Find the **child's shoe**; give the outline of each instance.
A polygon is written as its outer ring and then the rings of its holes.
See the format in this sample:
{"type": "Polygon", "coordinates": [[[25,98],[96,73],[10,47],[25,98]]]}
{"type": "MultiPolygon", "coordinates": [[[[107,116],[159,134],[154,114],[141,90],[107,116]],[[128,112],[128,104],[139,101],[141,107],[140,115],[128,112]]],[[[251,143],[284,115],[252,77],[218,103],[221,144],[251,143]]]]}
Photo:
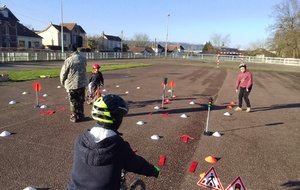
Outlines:
{"type": "Polygon", "coordinates": [[[70,116],[70,121],[74,123],[77,122],[77,118],[76,115],[72,114],[70,116]]]}
{"type": "Polygon", "coordinates": [[[233,110],[236,111],[242,111],[242,108],[238,107],[237,107],[233,110]]]}

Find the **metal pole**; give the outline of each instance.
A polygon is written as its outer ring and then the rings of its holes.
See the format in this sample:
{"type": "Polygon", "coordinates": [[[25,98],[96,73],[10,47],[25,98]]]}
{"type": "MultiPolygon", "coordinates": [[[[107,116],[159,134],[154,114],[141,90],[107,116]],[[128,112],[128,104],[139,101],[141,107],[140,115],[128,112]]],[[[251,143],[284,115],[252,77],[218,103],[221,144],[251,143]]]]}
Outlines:
{"type": "Polygon", "coordinates": [[[208,134],[208,125],[209,119],[210,107],[208,107],[208,111],[206,125],[205,134],[208,134]]]}
{"type": "Polygon", "coordinates": [[[62,0],[61,1],[61,52],[64,53],[64,49],[63,34],[63,5],[62,0]]]}
{"type": "Polygon", "coordinates": [[[161,108],[164,108],[164,104],[165,92],[165,87],[166,85],[164,83],[163,90],[162,101],[161,108]]]}
{"type": "Polygon", "coordinates": [[[169,18],[170,14],[167,14],[167,19],[166,32],[166,36],[165,49],[165,59],[167,56],[167,49],[168,45],[167,47],[168,43],[168,26],[169,18]]]}
{"type": "Polygon", "coordinates": [[[121,32],[121,52],[123,52],[123,29],[121,32]]]}

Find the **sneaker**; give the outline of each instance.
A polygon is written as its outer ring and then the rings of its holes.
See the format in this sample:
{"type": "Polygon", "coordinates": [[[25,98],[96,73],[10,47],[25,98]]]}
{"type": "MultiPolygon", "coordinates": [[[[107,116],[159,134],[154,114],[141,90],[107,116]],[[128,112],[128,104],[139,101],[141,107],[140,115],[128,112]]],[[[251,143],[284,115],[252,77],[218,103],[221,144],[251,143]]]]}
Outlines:
{"type": "Polygon", "coordinates": [[[90,104],[88,105],[92,104],[92,101],[89,97],[86,102],[88,103],[86,104],[90,104]]]}
{"type": "Polygon", "coordinates": [[[77,118],[76,115],[71,115],[70,117],[70,121],[74,123],[77,122],[77,118]]]}
{"type": "Polygon", "coordinates": [[[238,107],[237,107],[233,110],[236,111],[242,111],[242,108],[238,107]]]}
{"type": "Polygon", "coordinates": [[[251,108],[249,106],[246,110],[247,113],[251,112],[251,108]]]}

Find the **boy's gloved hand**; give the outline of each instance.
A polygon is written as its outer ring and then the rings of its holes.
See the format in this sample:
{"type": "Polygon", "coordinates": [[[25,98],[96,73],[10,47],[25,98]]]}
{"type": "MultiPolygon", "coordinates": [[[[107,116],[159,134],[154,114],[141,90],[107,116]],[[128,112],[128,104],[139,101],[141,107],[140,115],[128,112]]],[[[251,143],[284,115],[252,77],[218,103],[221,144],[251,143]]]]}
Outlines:
{"type": "Polygon", "coordinates": [[[158,175],[156,176],[157,178],[160,174],[160,168],[156,166],[154,166],[157,171],[158,171],[158,175]]]}

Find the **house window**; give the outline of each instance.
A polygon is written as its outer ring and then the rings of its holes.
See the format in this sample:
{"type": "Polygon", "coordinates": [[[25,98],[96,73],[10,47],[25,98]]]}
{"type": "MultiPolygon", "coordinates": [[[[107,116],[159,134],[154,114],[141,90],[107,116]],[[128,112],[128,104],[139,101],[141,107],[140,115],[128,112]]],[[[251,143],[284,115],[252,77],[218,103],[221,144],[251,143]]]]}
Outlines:
{"type": "Polygon", "coordinates": [[[67,40],[66,41],[67,37],[66,34],[63,34],[63,41],[66,42],[67,40]]]}
{"type": "Polygon", "coordinates": [[[24,48],[25,46],[25,41],[19,41],[19,48],[24,48]]]}
{"type": "Polygon", "coordinates": [[[34,45],[35,48],[39,48],[39,43],[40,42],[36,41],[35,40],[34,45]]]}
{"type": "Polygon", "coordinates": [[[10,47],[10,42],[7,38],[5,41],[5,43],[4,47],[10,47]]]}
{"type": "Polygon", "coordinates": [[[9,26],[7,25],[5,25],[5,34],[8,35],[9,35],[9,26]]]}

